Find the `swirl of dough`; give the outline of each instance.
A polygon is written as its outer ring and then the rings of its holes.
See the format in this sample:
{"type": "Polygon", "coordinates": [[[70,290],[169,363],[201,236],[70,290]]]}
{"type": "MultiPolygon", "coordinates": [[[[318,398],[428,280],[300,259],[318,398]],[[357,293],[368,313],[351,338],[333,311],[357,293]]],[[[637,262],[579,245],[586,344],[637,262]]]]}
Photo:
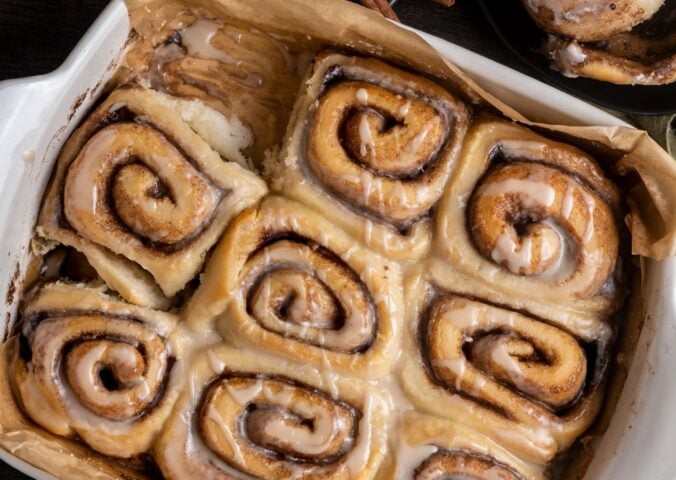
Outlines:
{"type": "MultiPolygon", "coordinates": [[[[515,162],[498,166],[483,177],[470,200],[468,218],[475,247],[486,257],[517,275],[530,276],[554,283],[574,282],[580,295],[589,295],[597,292],[612,274],[618,250],[619,239],[613,213],[608,205],[593,189],[557,168],[531,162],[515,162]]],[[[511,151],[517,160],[522,150],[511,151]]]]}
{"type": "Polygon", "coordinates": [[[227,377],[218,380],[209,387],[200,410],[198,423],[202,437],[209,448],[230,464],[252,475],[264,478],[281,477],[286,470],[278,459],[320,464],[334,463],[343,456],[355,442],[354,436],[359,418],[358,412],[351,406],[336,401],[318,391],[282,378],[268,378],[252,375],[227,377]]]}
{"type": "Polygon", "coordinates": [[[267,189],[263,181],[239,165],[245,160],[241,152],[250,140],[250,134],[235,118],[231,121],[196,100],[181,100],[138,87],[126,87],[115,90],[86,120],[67,142],[61,154],[40,215],[38,233],[46,239],[72,247],[84,254],[91,265],[102,279],[128,301],[141,305],[166,308],[171,300],[201,269],[207,252],[216,242],[232,217],[265,194],[267,189]],[[228,132],[225,141],[216,131],[228,132]]]}
{"type": "Polygon", "coordinates": [[[363,284],[351,271],[335,261],[333,257],[312,244],[280,240],[249,261],[248,269],[251,280],[246,283],[254,283],[253,292],[248,298],[247,309],[261,326],[279,334],[330,350],[345,353],[356,353],[367,349],[374,340],[376,325],[375,312],[370,298],[364,290],[363,284]],[[278,269],[275,265],[289,265],[278,269]],[[340,292],[352,292],[349,296],[340,292]]]}
{"type": "MultiPolygon", "coordinates": [[[[504,295],[493,287],[482,287],[480,282],[453,275],[440,262],[434,266],[417,267],[407,281],[407,302],[410,306],[404,365],[401,372],[402,386],[417,409],[464,424],[492,438],[526,461],[542,464],[548,462],[558,453],[568,448],[594,421],[602,406],[612,330],[607,323],[587,318],[565,328],[491,303],[502,302],[504,295]]],[[[543,309],[539,313],[547,314],[549,310],[543,309]]]]}
{"type": "Polygon", "coordinates": [[[384,398],[360,381],[343,379],[325,379],[319,371],[311,367],[270,357],[263,353],[245,352],[227,347],[218,347],[206,351],[196,359],[191,372],[191,390],[184,394],[155,448],[155,457],[165,477],[169,479],[198,478],[226,479],[237,478],[264,478],[269,480],[292,478],[365,479],[373,477],[384,457],[387,435],[386,422],[388,407],[384,398]]]}
{"type": "Polygon", "coordinates": [[[149,126],[123,123],[106,127],[98,132],[87,142],[69,168],[64,187],[64,212],[66,218],[74,228],[93,241],[119,251],[119,245],[128,242],[130,231],[148,248],[171,252],[177,251],[201,233],[212,220],[223,193],[198,172],[164,136],[149,126]]]}
{"type": "Polygon", "coordinates": [[[398,266],[364,250],[322,216],[299,204],[276,197],[268,197],[257,210],[249,210],[236,219],[214,254],[202,280],[202,284],[188,306],[186,317],[194,327],[201,329],[213,319],[218,318],[217,326],[224,337],[246,345],[261,348],[326,367],[359,375],[379,376],[385,374],[394,354],[393,349],[402,313],[400,275],[398,266]]]}
{"type": "Polygon", "coordinates": [[[176,355],[168,337],[177,322],[173,315],[148,310],[115,301],[97,291],[57,284],[41,287],[24,312],[24,324],[14,362],[14,379],[21,402],[30,417],[50,432],[64,436],[78,436],[95,450],[111,456],[130,458],[148,451],[179,394],[170,384],[176,355]]]}
{"type": "Polygon", "coordinates": [[[421,257],[429,248],[431,229],[429,215],[442,195],[450,174],[454,169],[469,122],[469,113],[464,103],[435,83],[373,59],[356,58],[328,52],[318,55],[308,75],[306,92],[297,101],[283,155],[266,167],[272,188],[323,212],[337,224],[369,247],[389,258],[412,259],[421,257]]]}
{"type": "Polygon", "coordinates": [[[492,307],[460,297],[444,296],[434,303],[430,310],[427,328],[421,333],[431,372],[446,385],[451,385],[460,390],[471,390],[473,385],[482,385],[480,397],[495,404],[505,411],[510,411],[515,405],[518,409],[523,401],[520,397],[528,397],[554,409],[560,409],[574,402],[583,390],[587,374],[587,363],[584,351],[573,337],[556,328],[512,312],[492,307]]]}
{"type": "Polygon", "coordinates": [[[485,118],[477,121],[468,135],[459,167],[450,181],[437,213],[436,246],[442,259],[466,275],[499,285],[501,289],[514,295],[507,303],[516,306],[528,298],[546,304],[561,306],[552,321],[567,323],[571,316],[566,311],[582,311],[601,320],[620,307],[624,294],[620,285],[621,269],[621,203],[618,191],[591,157],[574,147],[549,140],[522,127],[502,121],[485,118]]]}
{"type": "Polygon", "coordinates": [[[308,139],[308,164],[317,178],[341,198],[401,228],[407,227],[409,223],[427,212],[436,203],[446,178],[441,168],[446,162],[440,161],[437,157],[446,144],[449,128],[447,114],[422,98],[408,98],[378,85],[360,81],[345,81],[329,88],[320,99],[308,139]]]}
{"type": "Polygon", "coordinates": [[[438,480],[450,478],[463,478],[475,480],[523,480],[523,478],[508,467],[497,464],[489,458],[460,451],[438,451],[426,459],[415,471],[414,480],[438,480]]]}
{"type": "Polygon", "coordinates": [[[426,480],[458,479],[485,480],[542,480],[544,467],[525,462],[489,438],[476,431],[450,420],[410,410],[401,415],[397,439],[393,439],[394,446],[392,464],[386,467],[383,478],[426,480]]]}

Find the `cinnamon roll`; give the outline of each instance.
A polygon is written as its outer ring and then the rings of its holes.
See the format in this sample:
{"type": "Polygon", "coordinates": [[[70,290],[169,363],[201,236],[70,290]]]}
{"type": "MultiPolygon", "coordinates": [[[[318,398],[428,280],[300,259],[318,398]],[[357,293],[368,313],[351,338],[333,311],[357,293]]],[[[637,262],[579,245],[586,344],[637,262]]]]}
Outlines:
{"type": "Polygon", "coordinates": [[[442,478],[457,478],[477,480],[537,480],[545,478],[542,468],[522,461],[490,439],[457,423],[444,419],[410,411],[404,413],[394,451],[392,465],[381,474],[381,478],[401,480],[430,480],[442,478]]]}
{"type": "Polygon", "coordinates": [[[428,249],[431,229],[430,212],[440,198],[449,175],[454,167],[468,123],[468,111],[462,102],[429,80],[397,69],[374,59],[350,57],[335,53],[324,53],[316,57],[296,104],[281,158],[268,165],[268,174],[273,189],[300,201],[328,215],[335,223],[369,247],[391,258],[408,259],[421,257],[428,249]]]}
{"type": "Polygon", "coordinates": [[[524,5],[531,16],[542,29],[548,32],[582,41],[593,41],[605,39],[615,34],[628,31],[638,24],[651,18],[664,4],[665,0],[523,0],[524,5]]]}
{"type": "Polygon", "coordinates": [[[249,131],[234,119],[230,121],[197,101],[178,100],[163,94],[135,87],[117,89],[90,115],[64,146],[45,198],[37,229],[38,235],[52,244],[58,243],[70,246],[83,253],[102,279],[128,301],[145,306],[166,307],[169,299],[182,289],[200,270],[208,250],[215,244],[232,217],[264,195],[268,191],[264,182],[237,163],[246,161],[240,150],[251,141],[249,131]]]}
{"type": "Polygon", "coordinates": [[[310,57],[299,52],[297,44],[250,27],[224,23],[218,19],[202,18],[184,11],[158,33],[137,24],[137,29],[143,37],[143,43],[136,48],[138,54],[127,58],[127,62],[134,71],[133,79],[152,88],[178,97],[199,99],[229,118],[234,114],[255,134],[247,150],[256,164],[261,162],[265,151],[281,142],[298,85],[310,57]]]}
{"type": "Polygon", "coordinates": [[[526,461],[543,464],[569,447],[594,421],[602,404],[612,331],[606,323],[589,319],[585,329],[568,330],[546,320],[509,309],[499,303],[505,297],[495,293],[498,287],[490,287],[452,272],[440,262],[415,267],[407,280],[406,293],[408,310],[404,367],[401,371],[402,386],[418,409],[464,424],[492,438],[526,461]]]}
{"type": "Polygon", "coordinates": [[[97,290],[56,283],[40,287],[23,311],[23,325],[11,368],[16,395],[28,416],[45,429],[57,435],[78,437],[96,451],[115,457],[130,459],[148,451],[169,415],[178,395],[178,378],[173,374],[176,354],[170,338],[177,320],[174,315],[130,305],[111,298],[97,290]]]}
{"type": "Polygon", "coordinates": [[[623,85],[665,85],[676,82],[676,32],[672,32],[669,36],[663,38],[647,39],[634,34],[622,33],[601,42],[589,44],[550,36],[545,49],[555,69],[570,77],[581,76],[623,85]]]}
{"type": "Polygon", "coordinates": [[[672,0],[642,0],[638,1],[574,0],[559,1],[547,0],[523,0],[524,5],[537,24],[550,34],[543,49],[551,60],[553,68],[570,77],[581,76],[623,85],[666,85],[676,81],[676,36],[674,29],[676,18],[676,3],[672,0]]]}
{"type": "Polygon", "coordinates": [[[502,121],[484,120],[476,123],[467,137],[459,167],[450,182],[437,214],[436,248],[439,255],[463,274],[497,285],[512,298],[506,301],[511,305],[520,300],[532,300],[553,306],[551,320],[565,322],[567,317],[580,313],[591,318],[605,318],[619,307],[623,296],[620,274],[620,236],[621,208],[619,192],[590,156],[571,146],[549,140],[525,128],[502,121]]]}
{"type": "Polygon", "coordinates": [[[153,453],[166,479],[208,478],[215,479],[249,478],[282,479],[294,478],[363,479],[373,478],[383,459],[387,440],[386,420],[388,413],[388,403],[376,390],[356,380],[325,378],[317,369],[248,351],[236,350],[223,346],[208,351],[197,359],[189,381],[190,387],[183,395],[157,443],[153,453]]]}
{"type": "Polygon", "coordinates": [[[238,345],[263,349],[331,370],[358,376],[378,377],[387,373],[394,357],[403,312],[401,275],[399,267],[358,245],[346,234],[316,212],[295,202],[277,197],[267,197],[259,207],[242,213],[233,223],[214,253],[200,284],[184,315],[193,328],[204,329],[213,318],[217,318],[217,326],[223,337],[238,345]]]}

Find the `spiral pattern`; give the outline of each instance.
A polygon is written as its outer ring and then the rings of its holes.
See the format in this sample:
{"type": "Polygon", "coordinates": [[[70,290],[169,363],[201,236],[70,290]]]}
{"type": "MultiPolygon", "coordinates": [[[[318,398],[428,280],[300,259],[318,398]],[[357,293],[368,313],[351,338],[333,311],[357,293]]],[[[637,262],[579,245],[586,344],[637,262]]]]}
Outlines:
{"type": "Polygon", "coordinates": [[[556,410],[563,408],[576,400],[582,392],[587,374],[587,363],[584,351],[572,337],[563,331],[512,312],[460,297],[450,295],[441,297],[430,307],[428,323],[421,330],[421,349],[427,357],[430,371],[439,381],[460,391],[471,391],[475,386],[482,392],[476,396],[490,401],[507,413],[516,405],[522,400],[515,395],[503,403],[498,399],[512,396],[514,391],[556,410]]]}
{"type": "MultiPolygon", "coordinates": [[[[550,141],[521,127],[504,122],[485,119],[476,124],[470,132],[459,170],[450,183],[438,214],[437,244],[444,259],[467,275],[479,277],[490,283],[497,282],[519,299],[529,298],[559,306],[564,299],[570,310],[582,310],[602,319],[619,307],[624,293],[619,286],[620,250],[619,194],[592,159],[582,152],[567,145],[550,141]]],[[[568,317],[560,311],[555,322],[568,317]]]]}
{"type": "MultiPolygon", "coordinates": [[[[414,400],[414,404],[422,410],[463,423],[487,434],[527,460],[544,464],[572,444],[593,422],[601,406],[611,338],[610,328],[604,323],[580,332],[588,337],[575,336],[557,326],[487,302],[457,294],[451,290],[461,278],[436,277],[436,273],[427,272],[418,277],[415,273],[408,286],[407,301],[412,304],[406,365],[402,373],[403,388],[414,400]]],[[[474,295],[484,294],[493,301],[500,301],[501,297],[492,297],[490,290],[478,291],[470,284],[467,289],[474,295]]]]}
{"type": "Polygon", "coordinates": [[[29,416],[44,428],[56,434],[66,436],[77,435],[95,450],[111,456],[130,458],[147,451],[169,413],[177,395],[170,387],[172,367],[175,361],[175,352],[168,338],[176,323],[172,315],[132,307],[112,300],[97,291],[57,284],[42,287],[24,313],[25,321],[15,359],[14,378],[22,402],[29,416]]]}
{"type": "Polygon", "coordinates": [[[64,215],[73,227],[96,243],[112,249],[128,240],[130,230],[143,246],[169,253],[179,250],[196,237],[211,221],[224,192],[216,188],[182,157],[179,151],[154,129],[145,125],[119,124],[106,127],[98,132],[90,139],[70,166],[64,187],[64,215]]]}
{"type": "Polygon", "coordinates": [[[470,199],[468,219],[474,244],[484,257],[493,261],[517,275],[538,277],[551,283],[575,281],[580,295],[591,295],[598,291],[612,274],[619,246],[619,240],[612,211],[598,194],[583,184],[571,181],[570,175],[556,168],[535,163],[513,161],[508,164],[499,165],[484,176],[470,199]]]}
{"type": "Polygon", "coordinates": [[[305,95],[297,100],[291,134],[287,140],[285,157],[268,169],[275,189],[329,214],[337,224],[372,248],[396,259],[418,258],[424,254],[429,244],[429,213],[442,195],[444,187],[455,164],[468,123],[468,113],[464,104],[439,86],[425,79],[394,68],[379,61],[327,53],[316,58],[307,82],[309,86],[305,95]]]}
{"type": "Polygon", "coordinates": [[[542,468],[522,461],[496,443],[477,432],[453,421],[416,412],[408,411],[402,415],[394,456],[392,471],[385,471],[384,478],[427,480],[438,480],[452,478],[479,480],[539,480],[544,478],[542,468]]]}
{"type": "Polygon", "coordinates": [[[283,378],[262,378],[252,375],[246,376],[225,377],[212,384],[205,394],[205,399],[200,411],[198,423],[202,437],[211,450],[228,463],[250,474],[263,478],[281,477],[289,471],[278,462],[269,460],[269,456],[280,456],[309,463],[330,464],[343,457],[355,441],[354,436],[359,418],[354,407],[337,402],[321,393],[283,378]],[[229,438],[235,438],[234,443],[229,443],[229,438]]]}
{"type": "Polygon", "coordinates": [[[129,301],[143,305],[166,306],[168,297],[175,296],[200,269],[207,251],[215,243],[232,216],[264,194],[267,190],[262,181],[236,164],[224,161],[205,139],[212,140],[212,123],[232,134],[232,145],[226,148],[215,140],[215,148],[231,157],[241,156],[236,145],[246,140],[227,120],[195,101],[182,101],[135,87],[117,90],[91,115],[69,141],[63,151],[41,215],[39,232],[48,238],[73,247],[85,254],[104,281],[129,301]]]}
{"type": "Polygon", "coordinates": [[[335,380],[329,384],[317,370],[265,356],[220,347],[209,351],[196,362],[192,375],[192,384],[196,390],[183,398],[156,447],[156,457],[164,475],[170,479],[200,477],[215,478],[241,478],[242,474],[269,479],[300,478],[361,479],[372,478],[382,458],[386,436],[372,429],[384,423],[386,404],[375,392],[369,393],[363,384],[353,381],[335,380]],[[322,390],[328,386],[334,391],[322,390]]]}
{"type": "Polygon", "coordinates": [[[440,451],[427,458],[416,470],[413,478],[416,480],[438,480],[448,478],[465,478],[475,480],[522,480],[523,478],[507,467],[495,464],[491,459],[476,455],[469,454],[465,452],[440,451]]]}
{"type": "Polygon", "coordinates": [[[344,81],[330,88],[321,96],[309,135],[308,164],[320,181],[339,196],[402,229],[428,211],[439,197],[425,195],[425,189],[435,189],[434,183],[443,184],[447,178],[430,167],[444,165],[437,162],[436,155],[444,146],[450,126],[445,114],[423,99],[405,97],[381,86],[359,81],[344,81]]]}
{"type": "Polygon", "coordinates": [[[334,262],[334,257],[311,243],[280,240],[269,246],[252,258],[247,265],[245,282],[252,293],[247,299],[247,309],[260,326],[268,330],[305,343],[341,353],[358,353],[369,348],[375,336],[376,320],[372,304],[363,284],[346,265],[334,262]],[[350,296],[337,294],[338,287],[354,293],[350,296]],[[290,264],[294,267],[275,268],[275,265],[290,264]]]}
{"type": "Polygon", "coordinates": [[[220,318],[217,325],[223,336],[242,344],[261,348],[328,368],[360,375],[379,376],[386,373],[394,354],[392,349],[398,335],[396,326],[402,311],[399,267],[360,248],[345,234],[320,215],[296,203],[276,197],[268,197],[257,210],[247,211],[237,218],[218,247],[204,275],[202,284],[189,304],[186,316],[191,324],[202,330],[214,318],[220,318]]]}

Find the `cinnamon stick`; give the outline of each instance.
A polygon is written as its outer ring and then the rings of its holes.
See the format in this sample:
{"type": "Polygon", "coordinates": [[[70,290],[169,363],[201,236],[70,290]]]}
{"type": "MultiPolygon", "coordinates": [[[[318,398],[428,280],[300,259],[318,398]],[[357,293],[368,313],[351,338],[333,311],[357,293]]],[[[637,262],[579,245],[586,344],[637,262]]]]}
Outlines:
{"type": "Polygon", "coordinates": [[[368,8],[378,12],[387,18],[399,22],[399,18],[389,4],[387,0],[360,0],[360,3],[364,6],[368,8]]]}

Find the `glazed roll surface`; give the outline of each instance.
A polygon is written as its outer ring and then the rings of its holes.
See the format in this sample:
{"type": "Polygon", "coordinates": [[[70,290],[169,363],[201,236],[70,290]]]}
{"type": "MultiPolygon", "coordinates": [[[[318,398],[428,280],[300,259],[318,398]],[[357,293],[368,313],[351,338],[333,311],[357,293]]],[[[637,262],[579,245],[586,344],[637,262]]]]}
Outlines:
{"type": "Polygon", "coordinates": [[[579,43],[573,40],[550,37],[545,47],[553,66],[567,76],[574,77],[582,76],[622,85],[666,85],[676,82],[676,30],[666,36],[651,38],[646,38],[630,33],[621,33],[595,43],[579,43]]]}
{"type": "Polygon", "coordinates": [[[618,308],[624,296],[621,278],[621,222],[619,193],[591,157],[576,148],[546,139],[522,127],[502,121],[484,120],[474,124],[465,143],[460,164],[449,184],[436,216],[436,253],[461,273],[481,280],[511,294],[515,301],[531,299],[554,307],[552,321],[560,320],[576,310],[600,319],[606,318],[618,308]]]}
{"type": "Polygon", "coordinates": [[[434,480],[442,478],[457,478],[477,480],[536,480],[545,478],[542,468],[519,459],[496,443],[483,435],[460,424],[441,418],[422,414],[412,411],[406,411],[402,416],[390,464],[382,471],[379,478],[423,480],[434,480]]]}
{"type": "Polygon", "coordinates": [[[185,316],[195,328],[202,329],[215,318],[216,326],[225,338],[238,344],[269,351],[351,375],[377,377],[387,373],[395,355],[403,313],[401,275],[399,266],[363,248],[325,218],[301,204],[278,197],[267,197],[259,208],[246,211],[235,220],[215,252],[198,290],[188,306],[185,316]]]}
{"type": "Polygon", "coordinates": [[[571,0],[561,1],[539,0],[523,0],[525,8],[540,27],[550,34],[542,49],[551,61],[551,67],[566,76],[574,78],[580,76],[622,85],[667,85],[676,81],[676,33],[674,29],[676,22],[676,5],[673,1],[655,0],[622,1],[598,0],[571,0]]]}
{"type": "Polygon", "coordinates": [[[250,134],[240,123],[230,121],[196,101],[184,101],[137,87],[115,90],[69,139],[61,154],[39,218],[38,233],[48,244],[64,244],[82,252],[106,284],[132,303],[156,307],[167,307],[170,298],[180,291],[201,269],[207,252],[215,244],[232,217],[265,194],[267,189],[263,181],[237,163],[246,161],[240,150],[250,141],[250,134]],[[222,131],[231,133],[227,139],[221,136],[222,131]]]}
{"type": "Polygon", "coordinates": [[[148,31],[148,25],[137,25],[143,40],[141,49],[127,59],[135,73],[130,80],[176,97],[198,99],[228,117],[237,116],[253,133],[252,143],[246,146],[246,152],[256,164],[260,164],[267,149],[275,147],[281,141],[299,82],[311,57],[300,52],[297,42],[242,25],[227,24],[217,19],[197,17],[189,12],[183,12],[175,20],[165,25],[160,32],[148,31]]]}
{"type": "Polygon", "coordinates": [[[169,479],[201,477],[218,479],[245,478],[285,479],[292,478],[372,479],[383,460],[387,439],[386,421],[389,404],[376,390],[359,381],[346,379],[325,379],[318,370],[306,365],[291,363],[263,354],[218,347],[206,352],[195,361],[189,382],[191,387],[182,397],[155,448],[155,455],[163,474],[169,479]]]}
{"type": "Polygon", "coordinates": [[[489,291],[471,279],[450,271],[441,263],[413,268],[406,282],[406,301],[409,307],[405,340],[405,358],[401,376],[403,388],[418,409],[459,422],[487,435],[526,461],[544,464],[569,447],[594,421],[602,404],[612,331],[604,322],[588,319],[588,324],[572,325],[572,328],[584,327],[575,332],[545,320],[523,314],[500,305],[502,297],[495,286],[489,291]]]}
{"type": "MultiPolygon", "coordinates": [[[[614,338],[624,327],[613,318],[625,302],[627,239],[620,192],[589,153],[487,113],[487,105],[469,104],[430,79],[373,59],[327,51],[317,54],[297,97],[291,93],[320,41],[270,34],[190,13],[179,3],[162,4],[177,16],[149,36],[138,26],[141,57],[127,58],[127,77],[139,83],[117,88],[93,110],[64,146],[44,198],[36,233],[36,253],[44,256],[32,290],[25,295],[19,326],[6,346],[12,354],[8,375],[18,409],[59,446],[70,443],[148,478],[182,479],[407,480],[543,480],[598,433],[611,367],[625,368],[614,338]],[[295,100],[281,152],[274,147],[295,100]],[[308,47],[304,58],[288,46],[308,47]]],[[[148,8],[148,23],[163,17],[148,8]]]]}
{"type": "Polygon", "coordinates": [[[326,53],[316,57],[295,107],[282,156],[279,161],[266,165],[273,189],[317,209],[364,244],[390,258],[408,259],[421,257],[429,247],[430,226],[429,214],[441,196],[450,173],[455,166],[461,143],[467,129],[468,111],[462,102],[436,84],[422,77],[402,71],[376,60],[326,53]]]}
{"type": "Polygon", "coordinates": [[[615,34],[628,31],[638,24],[651,18],[664,4],[664,0],[533,0],[523,0],[524,5],[533,18],[545,31],[566,37],[584,41],[595,41],[607,38],[615,34]]]}
{"type": "Polygon", "coordinates": [[[96,290],[63,284],[49,284],[40,288],[23,312],[24,321],[12,367],[15,390],[25,410],[34,421],[52,433],[63,436],[77,436],[95,450],[110,456],[131,459],[148,451],[159,433],[179,394],[179,380],[173,373],[177,353],[170,337],[177,323],[176,316],[123,303],[96,290]]]}

